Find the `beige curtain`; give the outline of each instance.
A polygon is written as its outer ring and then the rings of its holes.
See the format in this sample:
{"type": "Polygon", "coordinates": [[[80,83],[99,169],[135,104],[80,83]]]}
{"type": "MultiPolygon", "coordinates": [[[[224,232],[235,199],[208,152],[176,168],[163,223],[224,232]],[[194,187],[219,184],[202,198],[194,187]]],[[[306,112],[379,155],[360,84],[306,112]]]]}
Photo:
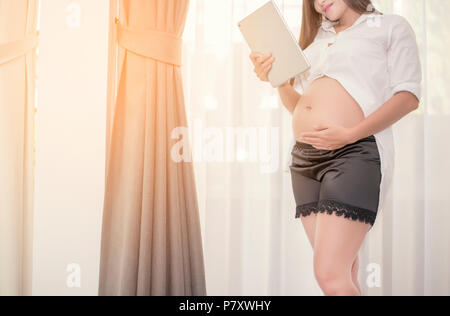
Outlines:
{"type": "Polygon", "coordinates": [[[31,295],[32,247],[33,201],[34,124],[35,72],[36,54],[35,49],[38,41],[37,24],[37,13],[38,5],[37,0],[0,0],[0,295],[31,295]]]}
{"type": "Polygon", "coordinates": [[[177,127],[187,127],[181,71],[181,57],[182,37],[190,0],[111,0],[111,31],[110,42],[107,162],[102,241],[99,295],[206,295],[203,250],[197,200],[197,194],[192,163],[186,162],[177,163],[172,160],[170,154],[172,146],[178,141],[171,138],[171,131],[177,127]]]}

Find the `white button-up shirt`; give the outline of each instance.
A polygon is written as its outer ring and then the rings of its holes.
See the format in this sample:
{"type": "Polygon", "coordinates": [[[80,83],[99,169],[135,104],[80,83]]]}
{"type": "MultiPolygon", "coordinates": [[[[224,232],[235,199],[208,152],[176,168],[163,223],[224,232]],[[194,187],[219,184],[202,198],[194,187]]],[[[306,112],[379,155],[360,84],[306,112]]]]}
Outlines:
{"type": "MultiPolygon", "coordinates": [[[[324,20],[312,44],[303,51],[311,64],[311,69],[295,77],[294,87],[301,95],[315,79],[325,76],[336,79],[358,103],[366,117],[377,109],[399,91],[409,91],[420,100],[422,75],[419,53],[415,34],[410,24],[404,17],[394,14],[383,14],[376,11],[362,14],[351,27],[337,33],[333,27],[337,22],[324,20]]],[[[380,188],[380,201],[378,211],[381,211],[391,184],[394,167],[394,146],[392,130],[392,125],[381,132],[374,134],[380,155],[382,178],[380,188]]],[[[284,171],[288,172],[292,157],[290,157],[284,171]]],[[[295,143],[295,137],[292,141],[292,147],[295,143]]]]}

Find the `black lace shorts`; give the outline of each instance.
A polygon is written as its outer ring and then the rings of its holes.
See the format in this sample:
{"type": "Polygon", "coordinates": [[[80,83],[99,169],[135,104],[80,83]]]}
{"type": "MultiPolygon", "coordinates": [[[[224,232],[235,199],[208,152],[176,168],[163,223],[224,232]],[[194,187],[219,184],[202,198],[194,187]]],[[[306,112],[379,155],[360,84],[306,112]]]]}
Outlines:
{"type": "Polygon", "coordinates": [[[376,218],[379,201],[379,196],[381,179],[380,158],[375,137],[372,135],[335,150],[319,150],[309,144],[297,141],[292,150],[292,161],[290,168],[292,183],[296,204],[296,218],[318,212],[332,214],[367,223],[373,226],[376,218]]]}

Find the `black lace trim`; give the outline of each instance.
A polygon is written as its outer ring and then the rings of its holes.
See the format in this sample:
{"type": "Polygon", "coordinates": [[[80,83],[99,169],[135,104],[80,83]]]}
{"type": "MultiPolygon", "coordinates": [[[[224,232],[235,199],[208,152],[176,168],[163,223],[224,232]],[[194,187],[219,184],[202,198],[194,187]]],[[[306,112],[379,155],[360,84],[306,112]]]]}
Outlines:
{"type": "Polygon", "coordinates": [[[313,213],[317,214],[317,212],[318,202],[311,202],[313,203],[309,203],[297,206],[296,209],[296,214],[295,218],[299,218],[300,216],[301,215],[306,217],[307,216],[311,215],[311,213],[313,213]]]}
{"type": "Polygon", "coordinates": [[[304,204],[296,207],[296,214],[295,218],[299,218],[301,216],[305,217],[311,215],[311,213],[317,214],[319,213],[326,213],[330,215],[334,213],[338,216],[343,216],[346,218],[356,221],[357,220],[369,224],[373,226],[376,218],[376,213],[372,211],[362,208],[351,205],[345,203],[332,200],[320,200],[322,201],[304,204]]]}

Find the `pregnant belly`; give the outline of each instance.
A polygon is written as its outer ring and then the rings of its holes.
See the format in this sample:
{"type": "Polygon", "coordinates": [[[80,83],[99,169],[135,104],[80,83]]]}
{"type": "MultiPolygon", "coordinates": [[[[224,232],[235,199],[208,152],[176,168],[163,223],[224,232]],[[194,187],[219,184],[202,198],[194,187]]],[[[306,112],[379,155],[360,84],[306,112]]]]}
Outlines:
{"type": "Polygon", "coordinates": [[[295,108],[293,114],[293,129],[296,140],[299,140],[301,132],[314,131],[313,126],[320,123],[348,127],[352,127],[356,125],[364,119],[364,113],[358,104],[353,98],[337,80],[325,76],[313,81],[308,87],[300,99],[295,108]]]}

